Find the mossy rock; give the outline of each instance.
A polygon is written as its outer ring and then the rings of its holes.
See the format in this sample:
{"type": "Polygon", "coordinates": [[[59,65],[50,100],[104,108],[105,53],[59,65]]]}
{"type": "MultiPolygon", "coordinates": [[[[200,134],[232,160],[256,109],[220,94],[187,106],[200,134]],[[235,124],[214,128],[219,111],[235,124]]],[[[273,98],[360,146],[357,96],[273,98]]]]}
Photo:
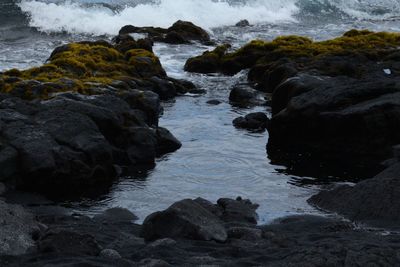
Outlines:
{"type": "MultiPolygon", "coordinates": [[[[212,60],[210,53],[207,52],[200,56],[188,60],[187,65],[191,65],[194,62],[198,64],[202,63],[205,64],[210,61],[214,64],[209,64],[213,71],[216,70],[223,73],[231,75],[235,74],[243,69],[250,68],[257,64],[266,64],[274,62],[283,58],[288,58],[296,60],[300,58],[304,58],[310,60],[320,57],[330,55],[343,55],[362,54],[371,57],[378,58],[388,50],[393,50],[400,46],[400,33],[377,32],[373,32],[365,30],[350,30],[340,37],[325,41],[315,42],[308,38],[300,36],[285,36],[279,37],[272,41],[254,40],[234,52],[224,54],[216,60],[212,60]]],[[[186,71],[193,71],[194,68],[187,67],[186,71]]],[[[204,66],[202,72],[207,73],[204,66]]]]}
{"type": "Polygon", "coordinates": [[[214,73],[222,71],[221,68],[222,63],[222,59],[226,54],[228,50],[231,46],[229,44],[225,44],[215,48],[213,51],[208,51],[204,52],[201,56],[190,58],[186,63],[184,67],[185,71],[191,72],[204,73],[214,73]]]}
{"type": "Polygon", "coordinates": [[[165,77],[166,74],[158,58],[150,51],[143,49],[131,49],[123,53],[110,44],[104,41],[90,42],[73,43],[56,48],[51,55],[47,64],[37,67],[21,71],[16,69],[12,69],[3,73],[3,83],[0,88],[2,93],[11,93],[15,88],[19,92],[13,92],[18,96],[29,99],[39,97],[46,98],[54,93],[66,91],[76,91],[85,94],[92,94],[89,88],[95,83],[100,84],[106,87],[112,83],[120,77],[128,77],[142,79],[148,79],[154,76],[165,77]],[[32,87],[32,82],[24,82],[27,81],[37,81],[36,87],[32,87]],[[56,91],[47,89],[52,84],[56,91]],[[17,80],[12,83],[6,80],[17,80]],[[69,84],[64,84],[67,79],[69,84]]]}

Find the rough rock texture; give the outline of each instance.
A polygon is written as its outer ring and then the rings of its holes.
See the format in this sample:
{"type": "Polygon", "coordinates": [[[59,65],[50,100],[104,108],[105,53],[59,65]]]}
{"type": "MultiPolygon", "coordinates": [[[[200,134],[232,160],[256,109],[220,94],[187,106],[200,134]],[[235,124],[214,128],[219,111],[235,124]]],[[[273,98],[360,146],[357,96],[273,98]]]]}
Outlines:
{"type": "MultiPolygon", "coordinates": [[[[154,113],[158,113],[159,106],[149,112],[140,109],[141,105],[130,105],[119,97],[111,95],[104,95],[87,97],[77,94],[64,94],[45,101],[33,103],[23,101],[19,99],[9,98],[0,102],[0,119],[4,124],[1,131],[3,142],[9,145],[8,152],[1,155],[9,155],[4,162],[8,163],[2,170],[4,177],[17,176],[18,186],[46,193],[58,194],[60,191],[64,193],[83,191],[89,191],[102,184],[110,182],[115,176],[114,164],[124,165],[145,164],[153,164],[156,156],[179,149],[180,144],[168,131],[162,128],[158,129],[153,123],[154,113]],[[24,108],[29,103],[29,110],[24,108]]],[[[136,102],[146,102],[144,95],[138,94],[136,102]]]]}
{"type": "Polygon", "coordinates": [[[227,240],[227,234],[220,219],[216,216],[205,209],[194,201],[187,199],[174,204],[164,211],[152,214],[146,218],[143,224],[143,237],[147,240],[153,240],[166,237],[175,238],[183,238],[203,240],[209,241],[212,240],[223,242],[227,240]]]}
{"type": "MultiPolygon", "coordinates": [[[[259,226],[249,223],[225,223],[223,226],[228,235],[225,243],[183,238],[163,239],[147,243],[138,236],[145,226],[136,225],[126,221],[118,223],[105,223],[76,214],[72,216],[40,213],[38,220],[49,228],[40,232],[37,244],[41,245],[45,239],[48,250],[33,250],[30,254],[15,256],[0,255],[0,266],[164,266],[307,266],[397,266],[400,262],[398,252],[400,248],[398,235],[389,233],[384,235],[380,232],[366,231],[359,228],[354,228],[352,224],[339,220],[313,216],[296,216],[281,218],[269,225],[259,226]],[[59,233],[59,238],[50,237],[48,233],[59,233]]],[[[196,210],[201,205],[212,214],[221,214],[222,207],[203,199],[196,199],[196,210]]],[[[246,200],[221,200],[225,206],[230,205],[251,207],[246,200]]]]}
{"type": "Polygon", "coordinates": [[[398,47],[400,43],[400,34],[392,33],[351,30],[340,37],[330,40],[315,42],[307,38],[298,36],[281,36],[270,42],[255,40],[235,51],[229,52],[227,48],[221,47],[188,60],[185,67],[186,71],[208,73],[204,70],[232,75],[244,69],[250,68],[248,78],[260,91],[272,93],[271,103],[273,115],[268,128],[269,133],[268,150],[269,156],[274,163],[289,165],[291,171],[299,175],[325,177],[340,176],[349,176],[367,178],[373,173],[379,173],[379,162],[391,156],[391,147],[400,143],[400,72],[398,47]]]}
{"type": "Polygon", "coordinates": [[[16,205],[7,204],[0,199],[0,216],[1,220],[0,235],[0,255],[18,255],[27,253],[28,249],[32,248],[35,244],[33,238],[40,229],[39,224],[34,220],[34,216],[29,212],[25,210],[22,206],[16,205]]]}
{"type": "Polygon", "coordinates": [[[193,41],[198,41],[205,44],[210,44],[211,40],[209,35],[206,31],[190,22],[184,21],[179,20],[167,29],[151,27],[137,27],[130,25],[125,26],[120,29],[119,34],[123,36],[124,35],[134,33],[143,33],[148,35],[148,37],[157,42],[163,42],[173,44],[189,44],[193,41]]]}
{"type": "Polygon", "coordinates": [[[323,191],[310,198],[309,202],[325,210],[336,212],[352,220],[365,223],[373,226],[384,227],[388,227],[398,229],[400,221],[400,201],[398,197],[400,193],[400,163],[396,163],[385,170],[372,179],[368,179],[358,183],[354,186],[346,185],[339,186],[333,190],[323,191]]]}
{"type": "Polygon", "coordinates": [[[159,100],[170,99],[195,89],[192,83],[167,77],[157,57],[148,49],[140,48],[141,43],[130,38],[116,40],[114,45],[104,41],[72,43],[56,48],[45,65],[21,71],[13,69],[0,74],[0,121],[0,181],[12,182],[18,188],[40,192],[53,197],[66,197],[71,195],[96,194],[106,189],[116,176],[121,167],[130,166],[153,166],[156,157],[179,149],[182,145],[168,130],[158,126],[158,119],[162,110],[159,100]],[[130,46],[135,44],[139,47],[130,46]]]}

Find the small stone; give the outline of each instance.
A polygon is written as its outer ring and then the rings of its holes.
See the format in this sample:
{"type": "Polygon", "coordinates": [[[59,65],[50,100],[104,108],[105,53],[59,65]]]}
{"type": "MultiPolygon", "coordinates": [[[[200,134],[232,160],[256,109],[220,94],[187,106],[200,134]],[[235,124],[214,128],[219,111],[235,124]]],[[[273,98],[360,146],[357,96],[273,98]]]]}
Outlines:
{"type": "Polygon", "coordinates": [[[222,103],[221,101],[214,99],[212,100],[210,100],[206,102],[207,104],[212,105],[218,105],[222,103]]]}
{"type": "Polygon", "coordinates": [[[101,257],[109,259],[120,259],[122,258],[120,254],[116,250],[110,249],[105,249],[101,251],[100,254],[101,257]]]}

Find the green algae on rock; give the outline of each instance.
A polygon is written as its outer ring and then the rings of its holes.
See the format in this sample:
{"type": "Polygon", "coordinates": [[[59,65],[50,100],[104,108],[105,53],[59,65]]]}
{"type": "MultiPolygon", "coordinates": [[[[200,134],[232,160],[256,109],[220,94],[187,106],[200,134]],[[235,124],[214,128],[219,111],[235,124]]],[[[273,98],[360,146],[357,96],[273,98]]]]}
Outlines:
{"type": "Polygon", "coordinates": [[[300,58],[312,59],[317,57],[329,55],[341,55],[346,54],[359,53],[371,56],[379,56],[381,50],[393,49],[400,46],[400,33],[376,32],[372,32],[364,30],[350,30],[340,37],[331,40],[315,42],[308,38],[300,36],[285,36],[279,37],[271,41],[256,40],[252,41],[236,51],[228,53],[219,54],[221,47],[211,52],[205,52],[203,55],[189,59],[185,66],[185,70],[191,72],[198,72],[202,73],[219,72],[229,75],[233,75],[242,70],[252,67],[257,64],[263,64],[270,63],[285,58],[299,59],[300,58]]]}
{"type": "Polygon", "coordinates": [[[167,76],[158,58],[150,51],[143,49],[133,49],[123,52],[119,51],[110,44],[103,41],[91,42],[73,43],[62,46],[54,50],[47,63],[41,66],[25,70],[21,70],[12,69],[3,73],[1,87],[1,92],[15,94],[18,96],[29,99],[38,97],[47,98],[53,93],[69,91],[73,91],[85,94],[93,94],[89,87],[93,87],[93,83],[106,87],[116,81],[127,78],[145,80],[154,76],[163,77],[167,76]],[[27,81],[37,81],[36,87],[40,87],[39,93],[32,92],[32,86],[26,86],[27,81]],[[17,77],[19,81],[6,82],[9,77],[17,77]],[[48,83],[53,84],[51,92],[45,88],[48,83]]]}

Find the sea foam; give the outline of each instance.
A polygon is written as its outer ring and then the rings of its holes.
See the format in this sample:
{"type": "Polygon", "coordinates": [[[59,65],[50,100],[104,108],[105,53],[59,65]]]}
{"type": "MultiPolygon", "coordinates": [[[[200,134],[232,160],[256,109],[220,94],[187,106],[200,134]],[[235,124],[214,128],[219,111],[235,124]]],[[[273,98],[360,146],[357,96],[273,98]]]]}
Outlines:
{"type": "Polygon", "coordinates": [[[96,5],[87,5],[87,1],[83,2],[61,1],[55,3],[29,0],[22,0],[19,4],[20,9],[29,16],[31,26],[45,32],[61,32],[78,33],[99,35],[104,34],[114,34],[123,26],[129,24],[137,26],[152,26],[167,27],[178,20],[186,20],[208,29],[215,27],[234,24],[240,20],[247,19],[252,23],[259,23],[261,22],[272,23],[283,21],[295,21],[293,16],[298,10],[296,3],[297,0],[258,0],[248,1],[244,4],[237,3],[232,4],[225,1],[205,0],[162,0],[155,3],[139,4],[132,6],[125,6],[117,11],[113,10],[106,6],[96,5]]]}

